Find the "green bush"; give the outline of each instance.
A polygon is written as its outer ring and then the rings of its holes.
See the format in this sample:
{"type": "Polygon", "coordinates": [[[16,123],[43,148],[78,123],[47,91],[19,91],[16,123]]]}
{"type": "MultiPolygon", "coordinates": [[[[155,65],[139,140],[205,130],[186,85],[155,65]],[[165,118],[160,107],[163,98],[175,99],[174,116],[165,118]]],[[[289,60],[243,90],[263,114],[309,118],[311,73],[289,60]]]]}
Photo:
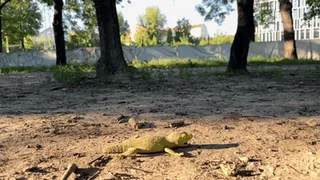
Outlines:
{"type": "Polygon", "coordinates": [[[83,78],[87,77],[89,73],[94,71],[94,66],[86,65],[68,65],[64,66],[59,66],[53,69],[53,77],[58,81],[64,84],[69,85],[79,84],[83,78]]]}

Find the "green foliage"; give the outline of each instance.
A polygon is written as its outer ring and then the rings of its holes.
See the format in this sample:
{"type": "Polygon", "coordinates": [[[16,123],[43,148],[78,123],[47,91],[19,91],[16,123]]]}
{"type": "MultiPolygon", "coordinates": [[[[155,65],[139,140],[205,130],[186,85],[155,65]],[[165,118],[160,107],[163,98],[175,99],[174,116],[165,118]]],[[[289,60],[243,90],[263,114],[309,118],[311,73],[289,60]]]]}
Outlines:
{"type": "Polygon", "coordinates": [[[119,27],[120,31],[120,36],[126,35],[126,33],[128,33],[130,29],[129,25],[126,19],[125,21],[123,15],[120,11],[118,14],[119,27]]]}
{"type": "Polygon", "coordinates": [[[308,7],[308,11],[306,13],[305,11],[304,20],[306,20],[306,21],[311,19],[312,18],[320,15],[320,0],[306,0],[306,4],[310,7],[308,7]]]}
{"type": "Polygon", "coordinates": [[[70,49],[82,47],[93,47],[93,37],[92,33],[86,30],[74,30],[73,32],[69,34],[69,42],[66,43],[67,48],[70,49]]]}
{"type": "Polygon", "coordinates": [[[36,35],[41,26],[41,21],[42,17],[37,3],[30,0],[23,1],[12,1],[6,5],[6,7],[2,9],[2,21],[3,35],[8,36],[10,44],[17,44],[21,43],[22,47],[25,43],[25,40],[27,40],[25,49],[29,49],[32,48],[32,41],[30,37],[36,35]]]}
{"type": "Polygon", "coordinates": [[[202,0],[202,4],[197,5],[196,8],[199,13],[204,17],[206,21],[214,19],[217,24],[221,25],[227,15],[234,10],[232,7],[232,2],[233,4],[234,0],[202,0]]]}
{"type": "Polygon", "coordinates": [[[218,35],[214,37],[209,39],[209,44],[217,45],[224,44],[231,44],[233,42],[234,38],[234,36],[232,35],[227,35],[221,34],[219,35],[218,35]]]}
{"type": "Polygon", "coordinates": [[[190,36],[191,36],[190,32],[191,28],[191,24],[188,22],[190,21],[184,18],[181,18],[183,19],[177,21],[177,25],[174,30],[175,32],[175,36],[174,38],[175,42],[179,42],[183,40],[186,41],[186,39],[189,43],[190,41],[190,36]]]}
{"type": "Polygon", "coordinates": [[[162,27],[163,28],[166,22],[166,18],[164,14],[163,15],[158,7],[154,7],[150,6],[152,7],[147,7],[145,11],[145,15],[139,16],[139,23],[141,27],[136,33],[138,33],[137,38],[136,40],[136,34],[135,37],[135,42],[136,42],[138,46],[155,45],[156,45],[160,43],[160,37],[161,35],[159,31],[162,27]],[[148,37],[143,37],[143,36],[147,36],[148,37]]]}
{"type": "Polygon", "coordinates": [[[271,24],[273,23],[275,17],[273,15],[273,10],[271,7],[271,6],[270,2],[260,1],[262,0],[257,0],[254,5],[254,15],[255,25],[260,24],[266,28],[271,24]]]}
{"type": "Polygon", "coordinates": [[[202,38],[199,43],[198,45],[200,46],[204,46],[209,44],[209,41],[205,39],[202,38]]]}
{"type": "Polygon", "coordinates": [[[141,29],[137,30],[134,36],[134,40],[136,45],[139,47],[145,46],[149,46],[151,43],[151,41],[148,34],[147,29],[143,28],[139,28],[141,29]]]}
{"type": "Polygon", "coordinates": [[[180,37],[179,41],[175,41],[173,44],[174,46],[183,45],[195,45],[191,42],[190,41],[190,37],[183,36],[181,37],[180,37]]]}
{"type": "Polygon", "coordinates": [[[83,79],[83,78],[87,77],[89,73],[94,71],[94,67],[93,66],[81,65],[68,65],[66,66],[59,66],[58,68],[54,68],[52,72],[53,72],[53,77],[58,81],[64,84],[69,85],[79,84],[83,79]]]}
{"type": "Polygon", "coordinates": [[[167,32],[167,38],[166,43],[169,45],[171,45],[173,41],[173,37],[172,30],[169,28],[167,32]]]}

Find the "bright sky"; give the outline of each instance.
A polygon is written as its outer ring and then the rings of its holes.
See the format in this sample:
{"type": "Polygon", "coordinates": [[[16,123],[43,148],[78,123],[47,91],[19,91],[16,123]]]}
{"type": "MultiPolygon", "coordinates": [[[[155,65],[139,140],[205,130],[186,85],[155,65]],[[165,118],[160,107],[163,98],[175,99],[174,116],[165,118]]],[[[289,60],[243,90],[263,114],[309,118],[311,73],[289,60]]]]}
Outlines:
{"type": "MultiPolygon", "coordinates": [[[[174,27],[179,19],[181,19],[184,17],[189,20],[190,24],[194,25],[197,24],[207,24],[208,32],[211,37],[217,32],[221,32],[229,34],[234,35],[236,31],[237,21],[237,14],[236,10],[232,12],[229,16],[227,16],[223,24],[219,27],[213,20],[205,22],[203,17],[195,10],[195,6],[201,3],[202,0],[139,0],[130,0],[133,2],[128,5],[127,0],[123,0],[122,4],[117,6],[117,10],[123,13],[124,19],[128,21],[132,35],[135,33],[136,25],[138,22],[138,15],[144,15],[146,7],[151,6],[156,6],[160,8],[161,12],[166,15],[167,21],[166,27],[174,27]]],[[[43,9],[43,7],[41,7],[43,15],[43,26],[41,30],[51,27],[53,15],[52,7],[43,9]]],[[[234,4],[232,8],[236,9],[236,4],[234,4]]]]}
{"type": "Polygon", "coordinates": [[[215,32],[221,32],[234,35],[236,31],[237,23],[237,14],[236,9],[234,4],[233,8],[235,9],[225,20],[221,26],[218,26],[213,20],[205,22],[203,17],[195,10],[195,6],[203,1],[201,0],[141,0],[131,0],[131,4],[128,4],[126,0],[123,0],[122,4],[117,6],[117,10],[123,13],[124,19],[128,21],[132,34],[134,34],[138,20],[138,16],[144,14],[146,7],[151,6],[156,6],[160,8],[161,13],[165,14],[167,19],[166,27],[174,27],[177,23],[178,19],[182,19],[184,17],[189,20],[190,24],[194,25],[195,24],[203,24],[203,23],[207,26],[209,34],[212,37],[215,32]]]}

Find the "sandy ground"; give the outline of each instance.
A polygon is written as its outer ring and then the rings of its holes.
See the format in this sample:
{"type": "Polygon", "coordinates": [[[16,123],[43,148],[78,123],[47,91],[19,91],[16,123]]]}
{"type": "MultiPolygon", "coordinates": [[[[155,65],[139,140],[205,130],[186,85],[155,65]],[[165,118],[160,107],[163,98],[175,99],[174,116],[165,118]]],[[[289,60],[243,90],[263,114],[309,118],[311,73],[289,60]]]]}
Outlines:
{"type": "MultiPolygon", "coordinates": [[[[31,73],[0,76],[0,179],[59,179],[71,162],[83,169],[77,174],[72,174],[69,179],[87,179],[98,172],[92,179],[146,179],[164,180],[249,179],[280,179],[315,180],[320,178],[320,125],[320,81],[319,77],[301,75],[290,72],[277,77],[270,75],[222,76],[215,75],[205,78],[193,77],[189,80],[172,78],[161,81],[132,81],[124,83],[102,84],[91,80],[77,87],[65,87],[55,82],[48,82],[47,73],[31,73]],[[178,152],[185,152],[185,157],[173,157],[162,153],[150,155],[138,155],[120,160],[113,159],[96,168],[88,168],[87,164],[100,155],[103,147],[111,143],[120,141],[136,135],[157,134],[162,135],[181,130],[194,134],[190,147],[177,149],[178,152]],[[240,157],[248,157],[249,161],[236,177],[227,177],[222,172],[220,164],[237,162],[240,157]],[[117,123],[117,117],[121,114],[128,116],[132,113],[140,113],[138,121],[147,122],[153,126],[136,130],[126,123],[117,123]],[[183,119],[187,125],[177,128],[167,128],[168,122],[183,119]]],[[[310,72],[315,68],[311,66],[305,66],[310,72]]]]}

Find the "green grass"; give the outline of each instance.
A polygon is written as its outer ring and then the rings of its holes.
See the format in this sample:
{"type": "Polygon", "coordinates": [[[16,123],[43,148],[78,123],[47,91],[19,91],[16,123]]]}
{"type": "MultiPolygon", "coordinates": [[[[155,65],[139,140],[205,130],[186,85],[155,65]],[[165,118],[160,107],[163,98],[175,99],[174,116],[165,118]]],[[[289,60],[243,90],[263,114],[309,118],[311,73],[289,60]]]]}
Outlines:
{"type": "Polygon", "coordinates": [[[159,68],[166,68],[164,69],[171,68],[177,68],[204,67],[217,67],[226,66],[227,64],[227,62],[223,60],[213,60],[193,59],[180,59],[176,58],[178,59],[167,59],[153,60],[147,61],[145,62],[134,59],[130,65],[136,68],[140,69],[159,68]]]}
{"type": "Polygon", "coordinates": [[[61,82],[67,85],[71,85],[75,84],[80,83],[80,81],[90,73],[95,71],[95,66],[91,64],[92,65],[86,64],[82,64],[80,65],[71,65],[61,66],[41,67],[31,67],[27,66],[15,67],[10,67],[0,68],[0,75],[3,74],[10,74],[32,72],[50,72],[53,74],[53,78],[60,82],[61,82]]]}
{"type": "Polygon", "coordinates": [[[58,71],[61,69],[71,69],[76,67],[83,70],[84,71],[93,71],[95,70],[95,66],[91,64],[83,64],[79,65],[67,65],[63,67],[61,66],[52,66],[48,67],[44,66],[40,67],[22,66],[16,67],[0,67],[0,75],[3,74],[10,74],[32,72],[51,72],[58,71]]]}
{"type": "MultiPolygon", "coordinates": [[[[159,80],[164,79],[166,75],[172,76],[174,73],[174,68],[179,69],[178,74],[181,78],[189,79],[194,74],[187,68],[200,67],[227,67],[227,61],[220,59],[213,59],[209,60],[199,59],[186,59],[168,59],[152,60],[145,62],[139,61],[135,59],[128,65],[136,68],[141,70],[141,79],[149,79],[154,69],[166,69],[169,71],[165,73],[161,72],[163,71],[155,72],[159,80]]],[[[77,84],[85,77],[90,73],[95,71],[95,64],[78,64],[76,65],[57,66],[45,67],[30,67],[26,66],[18,67],[10,67],[0,68],[0,74],[8,74],[28,72],[51,72],[56,80],[65,84],[77,84]]],[[[317,65],[317,70],[311,74],[315,75],[320,76],[320,61],[309,59],[290,60],[276,57],[268,59],[261,57],[253,57],[248,60],[248,66],[259,66],[268,65],[272,66],[295,65],[312,64],[317,65]]],[[[281,72],[277,69],[269,70],[265,73],[270,73],[278,77],[280,76],[281,72]]],[[[224,71],[222,74],[226,75],[224,71]]],[[[218,74],[218,72],[214,72],[218,74]]]]}
{"type": "MultiPolygon", "coordinates": [[[[202,59],[188,59],[179,58],[175,59],[164,59],[145,61],[141,61],[134,59],[129,65],[139,69],[159,68],[163,69],[174,68],[181,68],[204,67],[223,67],[227,66],[227,61],[220,59],[210,59],[206,60],[202,59]]],[[[274,57],[274,58],[267,59],[257,56],[259,57],[253,57],[248,59],[248,66],[271,65],[275,65],[279,66],[284,65],[293,65],[314,64],[319,64],[320,66],[320,61],[309,59],[290,60],[288,59],[274,57]]]]}

